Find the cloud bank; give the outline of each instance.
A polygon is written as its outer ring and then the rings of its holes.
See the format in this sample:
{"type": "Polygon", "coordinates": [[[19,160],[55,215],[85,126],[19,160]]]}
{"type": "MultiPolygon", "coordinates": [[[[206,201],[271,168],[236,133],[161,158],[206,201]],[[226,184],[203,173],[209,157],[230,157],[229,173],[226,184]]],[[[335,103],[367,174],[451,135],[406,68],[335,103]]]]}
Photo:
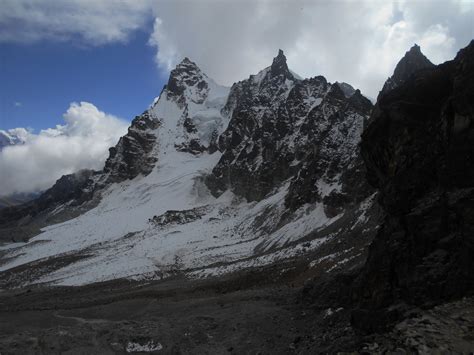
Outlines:
{"type": "Polygon", "coordinates": [[[43,130],[36,134],[22,128],[7,131],[11,135],[21,135],[22,144],[7,146],[0,150],[0,178],[1,184],[0,197],[14,193],[39,191],[51,187],[59,177],[85,168],[94,169],[101,169],[108,154],[108,148],[116,144],[120,136],[125,134],[129,124],[125,121],[101,111],[90,102],[72,103],[63,117],[66,124],[43,130]]]}
{"type": "Polygon", "coordinates": [[[138,29],[143,28],[149,18],[151,1],[145,0],[68,0],[64,1],[58,0],[2,0],[0,8],[0,42],[14,42],[29,43],[44,40],[68,41],[72,40],[91,45],[100,45],[115,42],[126,42],[131,34],[138,29]]]}
{"type": "Polygon", "coordinates": [[[33,42],[41,40],[73,40],[86,45],[100,45],[117,42],[126,42],[134,31],[141,29],[150,32],[150,44],[156,47],[156,62],[161,70],[168,71],[186,55],[196,62],[216,81],[229,85],[269,65],[280,47],[285,51],[291,68],[305,78],[323,74],[331,81],[345,81],[360,89],[367,95],[375,97],[397,62],[414,43],[418,43],[426,54],[435,64],[450,59],[474,37],[474,3],[470,0],[419,1],[407,0],[394,1],[376,0],[369,1],[253,0],[205,0],[201,1],[183,0],[117,0],[113,1],[99,0],[3,0],[0,9],[0,42],[33,42]],[[145,27],[154,21],[153,29],[145,27]]]}
{"type": "Polygon", "coordinates": [[[418,43],[424,52],[433,62],[438,63],[452,58],[459,49],[468,44],[474,36],[472,21],[474,17],[474,4],[469,1],[402,1],[398,2],[380,1],[308,1],[304,0],[282,1],[223,1],[193,1],[161,2],[156,8],[156,19],[150,41],[157,49],[157,62],[160,67],[170,70],[184,55],[192,58],[216,81],[229,85],[271,64],[271,60],[280,48],[284,50],[291,69],[304,77],[323,75],[331,81],[345,81],[359,88],[369,96],[376,97],[387,77],[391,75],[397,62],[414,43],[418,43]]]}

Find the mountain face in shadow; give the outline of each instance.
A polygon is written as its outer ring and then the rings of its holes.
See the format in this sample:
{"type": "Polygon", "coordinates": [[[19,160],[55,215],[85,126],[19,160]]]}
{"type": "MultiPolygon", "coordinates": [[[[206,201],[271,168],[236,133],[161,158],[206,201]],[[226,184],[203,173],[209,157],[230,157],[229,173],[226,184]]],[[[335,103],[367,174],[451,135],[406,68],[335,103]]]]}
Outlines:
{"type": "Polygon", "coordinates": [[[379,201],[386,214],[380,230],[370,248],[367,262],[355,284],[353,296],[359,303],[359,310],[353,314],[355,324],[367,330],[375,330],[401,315],[408,305],[429,306],[474,293],[474,56],[474,41],[469,46],[461,50],[453,60],[437,66],[421,65],[423,70],[416,71],[394,88],[381,93],[369,124],[362,135],[361,150],[367,169],[367,176],[370,183],[379,190],[379,201]]]}

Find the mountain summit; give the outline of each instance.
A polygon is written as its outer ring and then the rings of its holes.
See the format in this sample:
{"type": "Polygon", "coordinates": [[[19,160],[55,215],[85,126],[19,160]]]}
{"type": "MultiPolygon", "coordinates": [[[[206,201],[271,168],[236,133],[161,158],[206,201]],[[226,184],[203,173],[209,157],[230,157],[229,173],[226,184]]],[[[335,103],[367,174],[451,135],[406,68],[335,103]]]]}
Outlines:
{"type": "Polygon", "coordinates": [[[420,70],[429,68],[433,68],[435,65],[421,52],[421,48],[415,43],[405,54],[403,58],[400,60],[395,68],[393,75],[387,79],[379,96],[384,94],[405,82],[411,75],[420,70]]]}
{"type": "Polygon", "coordinates": [[[293,76],[290,71],[287,65],[287,61],[286,57],[281,49],[278,52],[278,54],[273,60],[270,71],[272,76],[277,76],[282,75],[286,77],[293,78],[293,76]]]}

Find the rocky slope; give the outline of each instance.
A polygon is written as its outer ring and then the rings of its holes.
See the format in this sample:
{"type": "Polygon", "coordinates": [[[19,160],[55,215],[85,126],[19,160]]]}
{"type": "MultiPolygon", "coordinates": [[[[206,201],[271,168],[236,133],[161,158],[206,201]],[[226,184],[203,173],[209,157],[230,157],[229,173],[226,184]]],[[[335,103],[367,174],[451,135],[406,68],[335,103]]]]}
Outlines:
{"type": "Polygon", "coordinates": [[[141,174],[148,175],[152,170],[155,165],[157,158],[151,154],[156,141],[156,136],[151,132],[159,127],[159,122],[147,110],[141,115],[136,117],[132,122],[126,135],[121,137],[117,145],[109,149],[109,156],[105,164],[103,171],[104,176],[100,178],[102,184],[107,184],[132,179],[141,174]]]}
{"type": "Polygon", "coordinates": [[[86,169],[76,173],[62,176],[51,188],[42,193],[37,197],[25,203],[16,205],[8,206],[0,210],[0,242],[11,241],[15,242],[20,241],[26,241],[31,237],[38,234],[41,228],[47,225],[60,222],[65,218],[70,218],[87,208],[86,203],[90,201],[92,197],[91,188],[92,182],[91,177],[98,172],[86,169]],[[61,214],[62,211],[66,213],[63,217],[61,214]],[[65,209],[60,207],[69,206],[65,209]]]}
{"type": "Polygon", "coordinates": [[[435,66],[421,51],[420,47],[416,44],[411,47],[409,51],[407,51],[402,59],[398,63],[396,67],[392,76],[387,79],[380,93],[378,98],[379,98],[390,91],[399,86],[409,79],[411,75],[421,70],[433,68],[435,66]]]}
{"type": "Polygon", "coordinates": [[[461,50],[453,60],[429,69],[417,71],[395,88],[380,95],[371,123],[364,132],[361,147],[368,172],[368,179],[380,192],[380,202],[387,215],[370,249],[368,260],[354,287],[354,297],[359,303],[359,310],[354,313],[354,323],[365,330],[376,330],[403,316],[408,306],[430,306],[474,293],[474,209],[474,41],[469,46],[461,50]]]}
{"type": "Polygon", "coordinates": [[[288,68],[284,54],[281,50],[270,67],[265,69],[258,74],[233,85],[224,111],[230,116],[229,126],[219,138],[218,149],[224,153],[206,182],[216,196],[229,189],[250,201],[262,199],[283,182],[289,180],[289,189],[285,196],[285,206],[294,211],[304,204],[324,201],[326,215],[334,216],[342,212],[345,206],[359,202],[370,195],[370,189],[363,178],[364,172],[357,146],[364,122],[370,113],[373,105],[357,90],[350,92],[348,83],[342,91],[340,84],[329,84],[323,76],[307,79],[297,79],[288,68]]]}
{"type": "Polygon", "coordinates": [[[284,54],[280,51],[271,66],[228,88],[219,86],[186,57],[172,72],[168,83],[153,106],[134,120],[128,132],[111,151],[103,171],[92,173],[60,198],[45,198],[50,204],[42,205],[37,201],[23,213],[20,207],[3,216],[3,233],[8,234],[28,227],[30,235],[43,231],[24,246],[5,246],[0,267],[0,283],[9,287],[33,283],[47,283],[75,285],[124,277],[136,279],[161,279],[180,273],[197,278],[223,274],[270,264],[285,260],[302,260],[313,273],[354,267],[364,260],[366,247],[376,230],[380,216],[373,191],[362,177],[365,173],[358,147],[363,126],[371,110],[370,102],[347,84],[330,84],[322,76],[302,80],[288,69],[284,54]]]}
{"type": "Polygon", "coordinates": [[[41,192],[36,193],[35,192],[31,193],[20,193],[12,194],[5,196],[0,196],[0,209],[4,208],[5,207],[10,207],[20,205],[35,199],[41,195],[41,192]]]}

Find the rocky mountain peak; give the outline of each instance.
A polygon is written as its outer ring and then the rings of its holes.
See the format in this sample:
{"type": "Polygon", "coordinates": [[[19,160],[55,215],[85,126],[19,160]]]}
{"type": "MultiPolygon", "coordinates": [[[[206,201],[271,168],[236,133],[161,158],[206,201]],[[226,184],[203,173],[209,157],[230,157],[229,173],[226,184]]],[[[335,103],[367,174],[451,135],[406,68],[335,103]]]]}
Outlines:
{"type": "Polygon", "coordinates": [[[396,67],[392,76],[387,79],[380,94],[384,94],[405,82],[411,75],[420,70],[429,68],[433,68],[435,65],[421,52],[421,48],[415,43],[405,54],[403,58],[399,61],[396,67]]]}
{"type": "Polygon", "coordinates": [[[11,129],[6,131],[4,130],[0,130],[0,149],[1,151],[4,147],[19,144],[24,144],[28,133],[25,129],[21,128],[16,128],[18,129],[11,129]]]}
{"type": "Polygon", "coordinates": [[[420,47],[416,44],[414,44],[397,65],[393,74],[392,79],[398,84],[404,81],[416,71],[426,68],[434,67],[434,65],[421,51],[420,47]]]}
{"type": "Polygon", "coordinates": [[[245,197],[249,201],[260,201],[284,182],[289,184],[285,199],[286,207],[295,211],[306,203],[322,202],[327,196],[328,215],[335,216],[344,209],[344,205],[350,198],[347,186],[355,184],[346,181],[343,172],[351,170],[352,177],[362,173],[353,168],[359,159],[357,146],[364,121],[366,120],[372,107],[371,103],[349,85],[353,98],[346,95],[339,85],[328,83],[324,77],[320,76],[308,79],[297,79],[288,68],[284,53],[280,50],[272,65],[232,87],[224,110],[230,118],[229,126],[219,138],[218,147],[223,154],[220,160],[206,180],[206,184],[215,196],[219,196],[229,189],[236,195],[245,197]]]}
{"type": "Polygon", "coordinates": [[[282,75],[286,77],[293,77],[287,65],[286,57],[281,49],[279,49],[278,54],[273,60],[270,71],[272,76],[277,76],[282,75]]]}
{"type": "Polygon", "coordinates": [[[420,46],[419,45],[415,43],[409,50],[408,52],[407,50],[407,54],[410,53],[415,54],[413,55],[417,55],[421,54],[422,55],[420,46]]]}
{"type": "Polygon", "coordinates": [[[207,95],[209,90],[208,83],[209,79],[207,77],[195,63],[186,57],[170,72],[170,76],[166,88],[166,92],[169,98],[173,98],[180,106],[184,105],[186,100],[184,96],[185,91],[193,91],[193,93],[186,96],[194,96],[193,100],[197,103],[202,103],[207,95]]]}
{"type": "Polygon", "coordinates": [[[367,262],[356,284],[354,296],[359,299],[361,308],[352,317],[354,324],[367,330],[379,328],[399,316],[388,305],[399,304],[425,306],[460,298],[474,292],[474,263],[472,257],[474,215],[470,213],[474,200],[474,124],[474,43],[459,52],[454,60],[434,66],[421,54],[416,46],[409,51],[398,65],[394,75],[413,67],[433,66],[429,69],[416,71],[399,87],[378,101],[369,124],[362,135],[361,150],[367,169],[369,182],[379,189],[379,201],[386,214],[379,233],[371,246],[367,262]]]}
{"type": "Polygon", "coordinates": [[[193,74],[196,72],[201,71],[197,65],[197,64],[187,57],[185,57],[182,61],[177,64],[175,69],[170,72],[173,74],[177,74],[185,72],[189,74],[193,74]]]}
{"type": "Polygon", "coordinates": [[[180,63],[179,65],[183,64],[184,65],[192,65],[196,66],[197,65],[188,58],[189,57],[184,57],[184,58],[180,63]]]}

